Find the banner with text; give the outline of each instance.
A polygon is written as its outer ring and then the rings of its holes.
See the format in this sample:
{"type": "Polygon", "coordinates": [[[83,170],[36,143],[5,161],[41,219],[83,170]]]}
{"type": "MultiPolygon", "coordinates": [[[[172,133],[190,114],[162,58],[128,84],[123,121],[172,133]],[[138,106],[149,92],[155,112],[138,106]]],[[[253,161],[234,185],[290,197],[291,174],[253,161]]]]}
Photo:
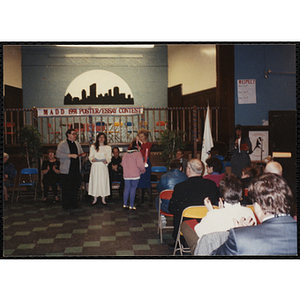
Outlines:
{"type": "Polygon", "coordinates": [[[95,108],[89,107],[91,108],[37,108],[38,117],[64,117],[87,116],[124,116],[141,115],[143,112],[143,107],[117,107],[119,108],[111,107],[107,107],[95,108]]]}

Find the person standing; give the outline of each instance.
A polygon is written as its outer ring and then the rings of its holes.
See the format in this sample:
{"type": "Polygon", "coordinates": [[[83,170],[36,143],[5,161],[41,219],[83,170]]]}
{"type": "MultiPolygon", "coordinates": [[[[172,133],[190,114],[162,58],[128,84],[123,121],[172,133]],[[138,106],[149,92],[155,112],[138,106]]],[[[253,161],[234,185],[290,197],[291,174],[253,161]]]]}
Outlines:
{"type": "Polygon", "coordinates": [[[141,152],[139,151],[140,147],[140,143],[133,141],[131,146],[129,150],[125,154],[123,158],[122,163],[124,174],[125,188],[123,198],[123,208],[128,208],[131,210],[135,210],[136,208],[134,205],[135,196],[137,187],[140,179],[140,174],[143,174],[145,171],[145,164],[141,152]],[[129,208],[127,204],[128,200],[128,196],[130,201],[129,208]]]}
{"type": "Polygon", "coordinates": [[[67,130],[66,135],[67,139],[63,141],[58,144],[56,156],[60,159],[60,186],[62,193],[62,207],[66,210],[77,208],[77,194],[80,187],[82,181],[81,174],[81,158],[86,156],[80,144],[76,141],[77,135],[76,130],[72,128],[67,130]]]}
{"type": "Polygon", "coordinates": [[[97,198],[101,197],[103,205],[106,205],[105,197],[110,195],[110,187],[109,178],[108,165],[111,161],[111,146],[107,146],[107,136],[102,132],[97,135],[95,144],[91,145],[90,150],[89,159],[92,164],[90,173],[88,194],[94,197],[93,205],[97,203],[97,198]]]}
{"type": "Polygon", "coordinates": [[[48,153],[48,160],[44,160],[42,166],[43,181],[44,195],[43,201],[46,201],[48,196],[49,186],[51,186],[55,199],[55,201],[58,201],[57,190],[57,184],[59,183],[60,163],[55,157],[55,150],[49,148],[48,153]]]}
{"type": "Polygon", "coordinates": [[[150,153],[152,145],[152,143],[151,142],[147,142],[148,135],[148,131],[145,129],[140,129],[137,136],[136,141],[140,143],[141,147],[140,151],[144,159],[144,161],[146,169],[145,173],[142,174],[138,183],[138,189],[139,201],[137,205],[139,206],[141,204],[143,197],[143,189],[146,189],[148,196],[149,202],[149,206],[153,206],[151,191],[151,172],[150,153]]]}
{"type": "Polygon", "coordinates": [[[249,155],[253,152],[252,150],[252,146],[251,142],[248,137],[243,132],[242,126],[238,123],[235,127],[235,137],[230,143],[230,149],[232,157],[231,158],[231,172],[235,174],[241,180],[242,172],[244,168],[249,166],[251,161],[249,155]]]}

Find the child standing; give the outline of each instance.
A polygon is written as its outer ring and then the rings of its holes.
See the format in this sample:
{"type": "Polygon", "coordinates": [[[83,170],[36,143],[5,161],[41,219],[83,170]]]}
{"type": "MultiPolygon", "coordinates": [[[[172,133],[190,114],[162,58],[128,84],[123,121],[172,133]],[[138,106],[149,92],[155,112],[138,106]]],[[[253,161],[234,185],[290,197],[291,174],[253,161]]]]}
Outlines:
{"type": "Polygon", "coordinates": [[[145,164],[142,155],[139,150],[140,148],[139,143],[133,140],[131,147],[123,157],[122,161],[124,181],[125,181],[125,186],[123,198],[123,208],[127,208],[128,196],[130,201],[129,209],[134,210],[136,209],[134,205],[135,195],[138,184],[139,183],[140,175],[141,174],[145,173],[145,164]]]}

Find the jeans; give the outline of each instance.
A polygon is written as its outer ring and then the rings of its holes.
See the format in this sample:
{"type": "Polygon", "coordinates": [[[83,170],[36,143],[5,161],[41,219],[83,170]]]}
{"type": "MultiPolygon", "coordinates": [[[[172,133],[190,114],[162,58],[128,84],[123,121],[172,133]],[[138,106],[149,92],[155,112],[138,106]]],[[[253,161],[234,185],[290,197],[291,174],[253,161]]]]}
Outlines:
{"type": "MultiPolygon", "coordinates": [[[[163,212],[170,213],[168,209],[169,204],[169,200],[163,199],[161,199],[161,209],[163,212]]],[[[159,197],[160,196],[156,197],[155,202],[157,210],[158,212],[159,208],[159,197]]]]}
{"type": "Polygon", "coordinates": [[[136,191],[138,185],[139,179],[135,180],[129,180],[125,179],[125,187],[123,197],[123,204],[127,206],[128,200],[128,196],[130,201],[130,202],[129,206],[132,207],[134,206],[134,203],[136,191]]]}

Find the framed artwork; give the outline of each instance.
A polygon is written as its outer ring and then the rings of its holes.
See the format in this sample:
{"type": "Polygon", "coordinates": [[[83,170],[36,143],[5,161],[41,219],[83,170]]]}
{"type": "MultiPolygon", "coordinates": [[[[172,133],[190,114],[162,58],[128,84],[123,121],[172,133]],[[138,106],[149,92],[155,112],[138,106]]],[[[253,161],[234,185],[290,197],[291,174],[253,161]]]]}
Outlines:
{"type": "Polygon", "coordinates": [[[269,127],[267,126],[244,126],[244,131],[248,131],[249,138],[252,144],[252,148],[253,152],[250,156],[251,161],[256,162],[260,162],[262,161],[269,156],[269,127]]]}

